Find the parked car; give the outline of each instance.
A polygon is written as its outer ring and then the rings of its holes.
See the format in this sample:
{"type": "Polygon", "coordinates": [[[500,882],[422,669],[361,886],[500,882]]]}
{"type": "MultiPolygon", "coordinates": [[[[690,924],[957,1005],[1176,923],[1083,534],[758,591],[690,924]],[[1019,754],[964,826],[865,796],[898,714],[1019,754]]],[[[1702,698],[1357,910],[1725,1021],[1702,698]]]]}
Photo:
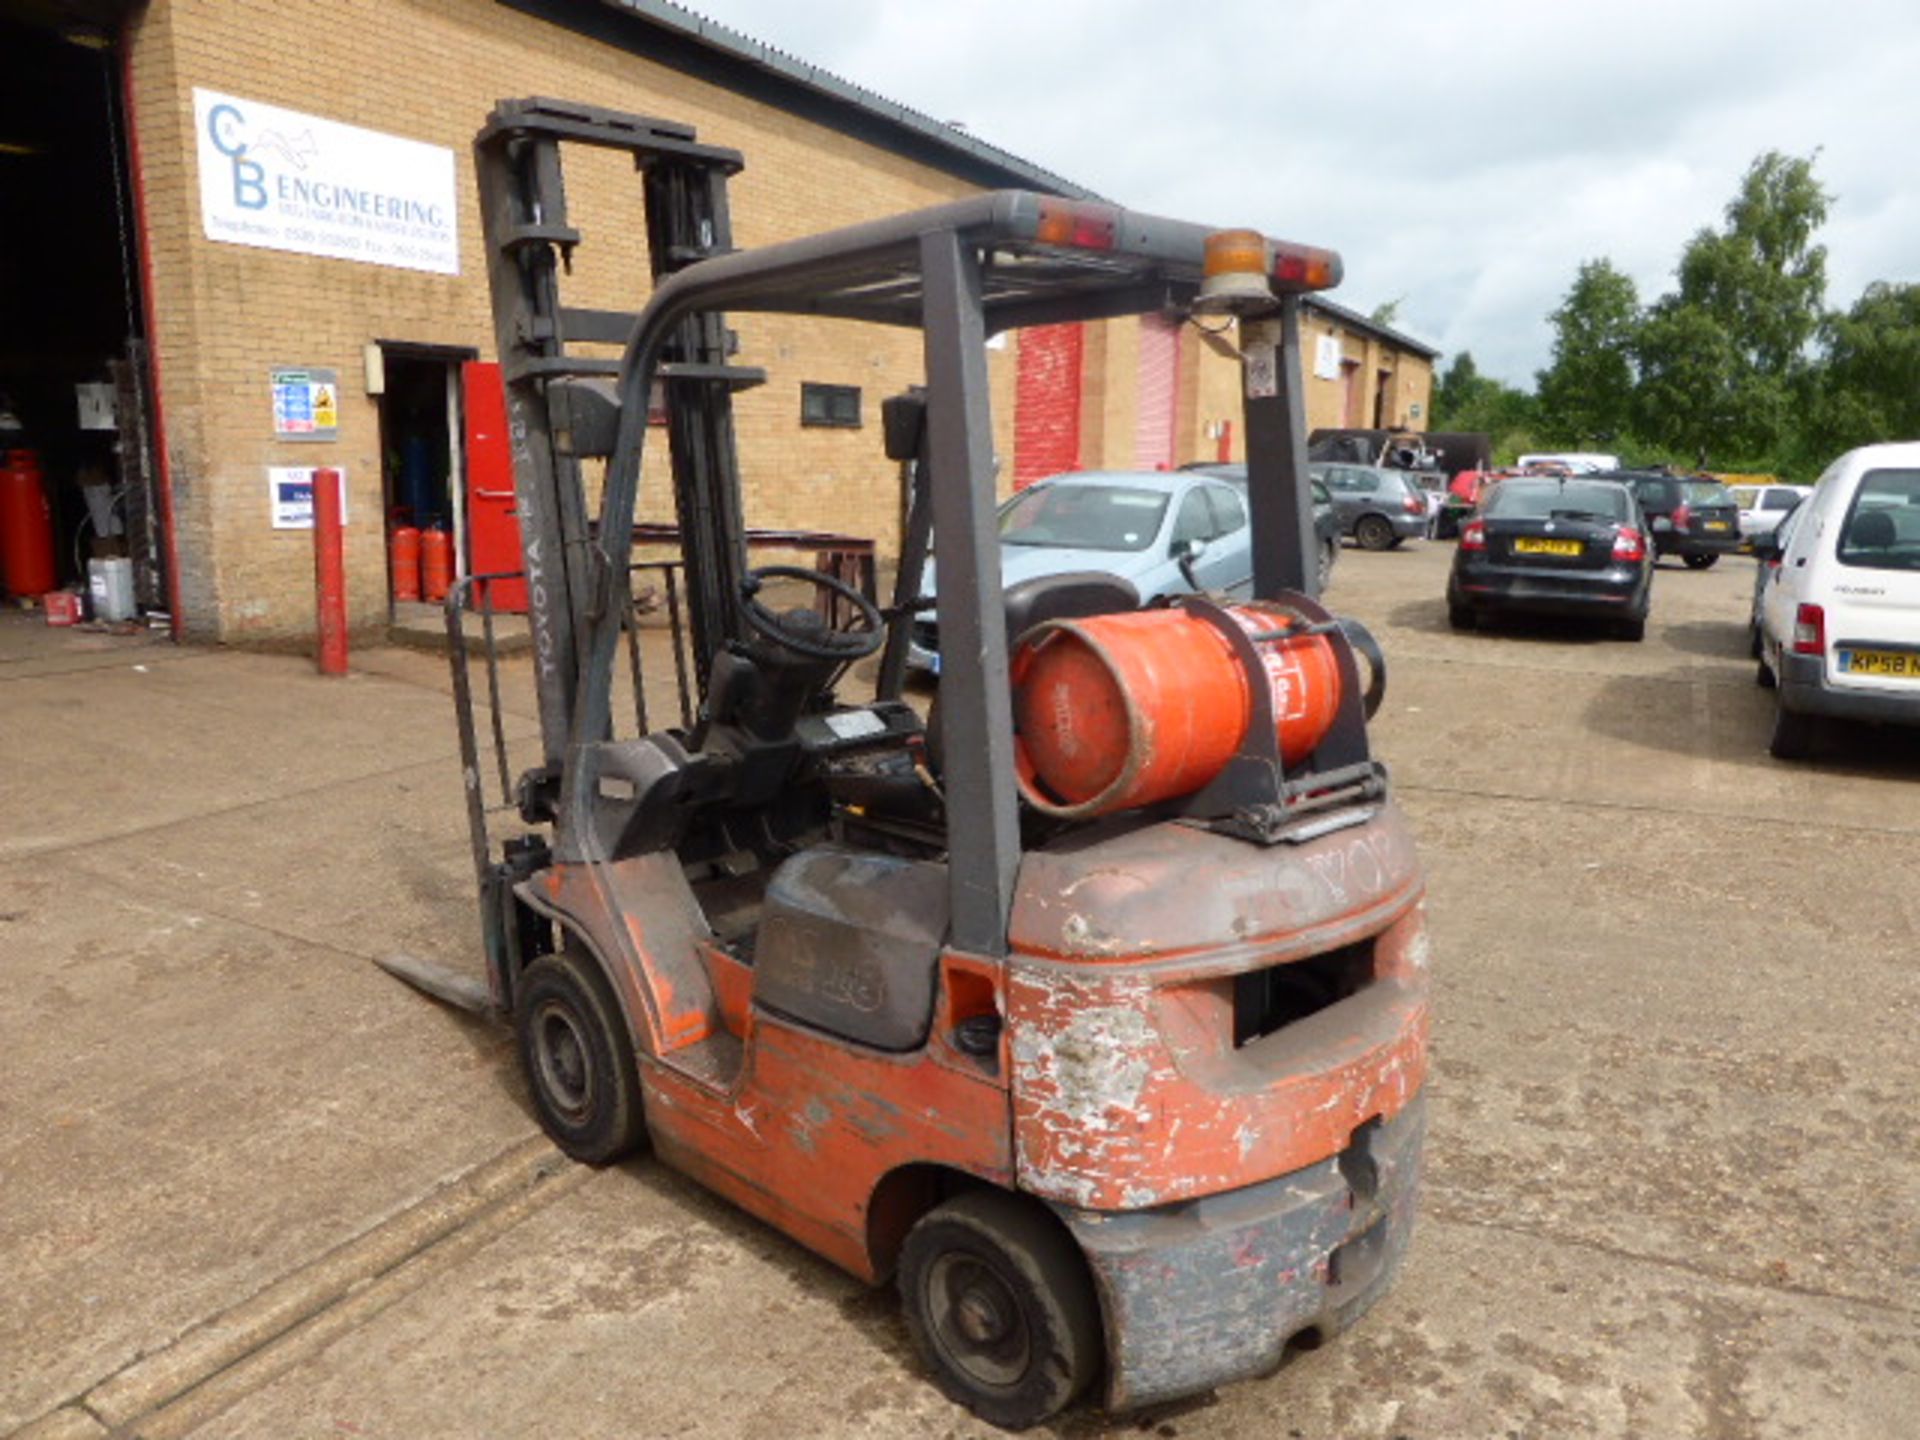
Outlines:
{"type": "MultiPolygon", "coordinates": [[[[1144,604],[1166,595],[1192,593],[1181,563],[1185,559],[1201,589],[1245,596],[1250,590],[1252,575],[1250,538],[1244,489],[1202,472],[1077,472],[1050,477],[1015,494],[999,508],[999,534],[1003,582],[1008,586],[1043,575],[1103,571],[1131,582],[1144,604]]],[[[908,666],[939,674],[938,626],[930,612],[913,625],[908,666]]],[[[929,563],[922,588],[926,596],[935,594],[935,565],[929,563]]]]}
{"type": "Polygon", "coordinates": [[[1731,485],[1729,490],[1738,508],[1737,525],[1742,542],[1749,546],[1759,536],[1772,533],[1782,520],[1811,491],[1811,487],[1775,483],[1760,485],[1731,485]]]}
{"type": "MultiPolygon", "coordinates": [[[[1767,589],[1781,563],[1781,553],[1790,542],[1792,531],[1804,509],[1804,501],[1786,513],[1771,530],[1755,539],[1756,564],[1749,611],[1750,653],[1758,661],[1762,655],[1762,611],[1767,589]]],[[[1770,689],[1773,683],[1772,671],[1763,663],[1757,671],[1757,682],[1770,689]]]]}
{"type": "Polygon", "coordinates": [[[1709,569],[1721,556],[1739,550],[1738,508],[1729,489],[1715,480],[1658,471],[1613,471],[1597,477],[1617,481],[1632,489],[1646,520],[1657,558],[1677,554],[1689,569],[1709,569]]]}
{"type": "Polygon", "coordinates": [[[1428,524],[1428,505],[1425,494],[1408,472],[1391,468],[1330,463],[1311,463],[1309,472],[1328,487],[1343,534],[1350,535],[1362,548],[1379,551],[1393,548],[1407,539],[1425,537],[1428,524]]]}
{"type": "MultiPolygon", "coordinates": [[[[1323,593],[1329,583],[1340,549],[1341,525],[1330,492],[1323,482],[1310,475],[1310,483],[1317,544],[1318,588],[1323,593]]],[[[1244,494],[1247,484],[1247,468],[1244,462],[1204,462],[1182,467],[1188,471],[1209,475],[1236,484],[1244,494]]]]}
{"type": "Polygon", "coordinates": [[[1776,712],[1769,750],[1780,759],[1804,758],[1811,751],[1820,717],[1831,716],[1920,726],[1920,442],[1868,446],[1848,452],[1830,466],[1795,513],[1784,535],[1755,541],[1762,568],[1757,679],[1776,690],[1776,712]]]}
{"type": "Polygon", "coordinates": [[[1617,482],[1579,477],[1519,477],[1504,480],[1489,493],[1478,514],[1463,525],[1447,588],[1448,622],[1457,630],[1471,629],[1486,616],[1501,613],[1598,617],[1610,623],[1626,640],[1642,640],[1649,609],[1653,562],[1643,516],[1629,488],[1617,482]]]}

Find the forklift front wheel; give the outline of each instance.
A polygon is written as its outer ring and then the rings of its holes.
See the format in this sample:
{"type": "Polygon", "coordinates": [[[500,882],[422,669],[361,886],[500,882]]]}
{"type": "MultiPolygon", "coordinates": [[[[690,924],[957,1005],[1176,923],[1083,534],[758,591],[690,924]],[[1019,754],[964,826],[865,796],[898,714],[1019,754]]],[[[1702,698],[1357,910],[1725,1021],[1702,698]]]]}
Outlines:
{"type": "Polygon", "coordinates": [[[1103,1358],[1099,1307],[1084,1259],[1067,1230],[1035,1202],[1002,1191],[983,1189],[963,1194],[926,1214],[910,1232],[902,1248],[898,1280],[907,1322],[916,1346],[944,1393],[986,1421],[1008,1429],[1025,1429],[1062,1412],[1094,1378],[1103,1358]]]}
{"type": "Polygon", "coordinates": [[[644,1117],[637,1068],[620,1009],[599,967],[588,957],[570,951],[537,959],[521,976],[516,1014],[516,1032],[522,1065],[542,1126],[560,1149],[575,1160],[594,1165],[606,1165],[637,1150],[644,1138],[644,1117]]]}

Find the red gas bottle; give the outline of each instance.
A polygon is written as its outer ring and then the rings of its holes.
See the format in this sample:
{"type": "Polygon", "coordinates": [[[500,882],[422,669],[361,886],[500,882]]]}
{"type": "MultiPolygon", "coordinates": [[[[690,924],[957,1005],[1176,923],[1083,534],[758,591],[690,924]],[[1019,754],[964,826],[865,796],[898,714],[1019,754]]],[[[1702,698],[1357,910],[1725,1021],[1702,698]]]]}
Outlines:
{"type": "Polygon", "coordinates": [[[0,587],[18,597],[36,597],[56,588],[55,550],[51,511],[44,489],[37,452],[18,448],[0,453],[0,587]]]}
{"type": "Polygon", "coordinates": [[[421,597],[422,575],[422,533],[418,528],[411,526],[398,526],[390,533],[390,554],[392,597],[395,602],[418,602],[421,597]]]}
{"type": "Polygon", "coordinates": [[[422,598],[429,602],[443,601],[453,580],[453,562],[451,537],[447,531],[434,527],[422,532],[420,537],[421,585],[422,598]]]}
{"type": "MultiPolygon", "coordinates": [[[[1196,792],[1212,780],[1236,752],[1252,718],[1253,679],[1226,636],[1212,624],[1177,607],[1047,623],[1021,638],[1012,660],[1016,774],[1023,794],[1039,811],[1067,818],[1089,818],[1196,792]]],[[[1222,607],[1255,644],[1271,694],[1281,756],[1291,766],[1312,752],[1330,728],[1340,705],[1340,674],[1333,645],[1322,635],[1287,635],[1301,623],[1288,612],[1252,603],[1222,607]]]]}

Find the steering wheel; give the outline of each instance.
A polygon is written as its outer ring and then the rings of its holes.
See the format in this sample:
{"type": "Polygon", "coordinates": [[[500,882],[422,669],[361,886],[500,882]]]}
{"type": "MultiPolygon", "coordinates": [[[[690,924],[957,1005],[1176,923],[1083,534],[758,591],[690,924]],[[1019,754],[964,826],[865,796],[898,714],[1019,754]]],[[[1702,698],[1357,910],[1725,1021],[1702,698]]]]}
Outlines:
{"type": "Polygon", "coordinates": [[[767,566],[746,571],[741,586],[743,615],[752,629],[774,644],[810,659],[838,662],[858,660],[876,652],[885,641],[884,619],[876,606],[851,585],[821,571],[795,566],[767,566]],[[865,629],[839,630],[824,628],[812,635],[795,632],[756,598],[766,582],[777,578],[807,582],[850,604],[867,625],[865,629]]]}

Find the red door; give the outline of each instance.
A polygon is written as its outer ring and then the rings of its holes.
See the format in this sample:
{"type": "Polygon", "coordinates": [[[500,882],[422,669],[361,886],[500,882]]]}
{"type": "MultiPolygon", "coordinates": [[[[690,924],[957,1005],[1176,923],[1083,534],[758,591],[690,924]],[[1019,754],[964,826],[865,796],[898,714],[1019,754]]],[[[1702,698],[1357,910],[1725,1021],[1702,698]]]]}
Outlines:
{"type": "MultiPolygon", "coordinates": [[[[465,362],[462,367],[467,520],[470,573],[477,575],[524,570],[514,485],[505,398],[500,365],[487,362],[465,362]]],[[[523,578],[492,585],[492,598],[495,610],[524,613],[527,608],[527,588],[523,578]]]]}
{"type": "Polygon", "coordinates": [[[1180,323],[1153,313],[1141,316],[1134,463],[1139,469],[1172,470],[1176,459],[1176,427],[1178,395],[1180,323]]]}

